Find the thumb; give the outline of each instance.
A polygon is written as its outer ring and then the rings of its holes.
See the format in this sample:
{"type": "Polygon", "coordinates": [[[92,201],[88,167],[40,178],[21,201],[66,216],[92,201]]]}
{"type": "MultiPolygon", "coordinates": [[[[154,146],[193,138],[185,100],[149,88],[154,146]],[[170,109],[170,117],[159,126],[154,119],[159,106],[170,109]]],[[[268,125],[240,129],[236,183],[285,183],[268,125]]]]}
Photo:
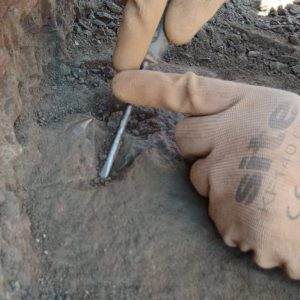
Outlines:
{"type": "Polygon", "coordinates": [[[200,159],[194,163],[191,169],[190,176],[191,181],[194,187],[195,187],[199,194],[206,198],[209,197],[209,168],[208,161],[205,159],[200,159]]]}
{"type": "Polygon", "coordinates": [[[171,2],[166,15],[166,19],[165,23],[166,33],[170,41],[174,43],[179,45],[184,44],[190,41],[197,32],[209,19],[213,17],[216,12],[225,1],[226,0],[173,0],[171,2]]]}
{"type": "Polygon", "coordinates": [[[112,83],[113,94],[122,101],[136,105],[146,106],[170,110],[175,112],[188,113],[192,115],[209,115],[224,111],[234,105],[245,97],[246,91],[250,86],[245,85],[232,82],[198,76],[191,72],[184,74],[167,74],[159,72],[149,71],[125,71],[116,75],[112,83]]]}
{"type": "Polygon", "coordinates": [[[138,69],[142,62],[147,52],[156,29],[167,4],[167,0],[128,0],[125,9],[122,22],[118,34],[118,38],[113,57],[113,64],[116,69],[120,71],[121,70],[138,69]]]}

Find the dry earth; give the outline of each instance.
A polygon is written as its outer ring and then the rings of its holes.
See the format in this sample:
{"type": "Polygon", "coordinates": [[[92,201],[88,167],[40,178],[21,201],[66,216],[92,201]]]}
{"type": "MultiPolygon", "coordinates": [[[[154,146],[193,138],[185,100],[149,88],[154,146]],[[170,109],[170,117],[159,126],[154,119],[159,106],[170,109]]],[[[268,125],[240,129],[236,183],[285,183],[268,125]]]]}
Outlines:
{"type": "MultiPolygon", "coordinates": [[[[251,259],[251,255],[227,248],[217,234],[207,214],[207,199],[202,199],[193,189],[188,180],[188,165],[180,158],[173,140],[174,127],[181,115],[152,109],[136,108],[129,124],[121,151],[114,169],[113,181],[105,186],[98,185],[95,179],[123,110],[123,105],[111,97],[110,81],[114,74],[111,64],[111,57],[122,12],[121,3],[109,1],[18,0],[0,0],[0,101],[1,105],[0,144],[0,299],[38,299],[42,300],[103,299],[300,299],[300,283],[289,280],[280,270],[264,271],[255,266],[251,259]]],[[[295,4],[273,10],[266,16],[260,15],[259,4],[249,0],[231,1],[226,3],[215,17],[197,35],[190,44],[182,47],[171,47],[159,69],[180,72],[192,71],[210,76],[286,89],[300,94],[300,4],[295,4]]]]}

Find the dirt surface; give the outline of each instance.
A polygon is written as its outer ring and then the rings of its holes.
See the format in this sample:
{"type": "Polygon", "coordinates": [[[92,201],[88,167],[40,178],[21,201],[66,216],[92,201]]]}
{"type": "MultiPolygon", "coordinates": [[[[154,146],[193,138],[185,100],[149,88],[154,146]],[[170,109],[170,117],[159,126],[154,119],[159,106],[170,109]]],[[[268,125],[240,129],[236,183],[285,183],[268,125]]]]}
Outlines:
{"type": "MultiPolygon", "coordinates": [[[[111,66],[111,58],[122,11],[119,1],[77,1],[68,30],[49,32],[45,49],[55,44],[49,55],[55,58],[36,64],[43,69],[35,87],[26,89],[21,96],[26,103],[17,115],[12,117],[16,142],[13,150],[19,154],[14,163],[12,181],[7,183],[0,194],[1,247],[0,284],[0,299],[39,299],[43,300],[106,299],[300,299],[300,286],[278,270],[264,271],[254,265],[249,254],[243,254],[224,245],[207,214],[207,199],[202,199],[194,190],[188,180],[188,165],[180,158],[173,140],[174,127],[182,115],[145,108],[135,108],[113,172],[113,181],[105,186],[98,185],[96,178],[123,110],[124,106],[111,96],[110,81],[115,74],[111,66]]],[[[295,4],[270,10],[269,15],[263,16],[258,3],[249,0],[227,1],[213,19],[198,34],[189,45],[178,47],[171,46],[165,58],[158,68],[168,72],[180,72],[193,71],[198,74],[285,89],[300,93],[300,4],[295,4]]],[[[35,15],[28,12],[25,19],[29,33],[35,29],[29,25],[35,15]]]]}

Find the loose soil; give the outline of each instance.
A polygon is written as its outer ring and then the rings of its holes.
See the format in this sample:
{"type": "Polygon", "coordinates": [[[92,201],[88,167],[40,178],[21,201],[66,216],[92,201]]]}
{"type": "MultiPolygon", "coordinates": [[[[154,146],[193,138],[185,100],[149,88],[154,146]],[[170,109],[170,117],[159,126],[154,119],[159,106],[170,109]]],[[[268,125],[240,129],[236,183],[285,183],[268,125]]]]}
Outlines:
{"type": "MultiPolygon", "coordinates": [[[[12,219],[16,208],[26,212],[31,232],[22,246],[23,253],[31,250],[30,261],[24,262],[22,270],[16,270],[14,253],[3,262],[10,271],[6,299],[50,299],[54,300],[89,299],[300,299],[299,283],[291,281],[280,269],[265,271],[255,266],[251,259],[251,254],[242,254],[238,250],[227,248],[221,240],[207,214],[207,199],[203,199],[195,192],[188,179],[189,167],[179,155],[173,138],[175,125],[183,115],[146,108],[135,108],[113,171],[112,181],[104,186],[98,184],[96,178],[124,108],[111,94],[110,82],[114,75],[111,58],[121,17],[122,9],[117,1],[99,1],[92,4],[88,1],[78,1],[73,28],[60,52],[61,58],[47,67],[47,75],[34,93],[35,104],[20,116],[15,124],[18,143],[22,145],[23,153],[16,166],[18,188],[3,213],[12,219]],[[15,198],[21,199],[21,207],[17,206],[15,198]]],[[[171,46],[159,69],[168,72],[182,72],[191,71],[209,76],[284,89],[300,94],[300,4],[272,10],[268,16],[260,16],[257,2],[247,0],[232,1],[226,3],[217,14],[197,35],[190,44],[180,47],[171,46]]]]}

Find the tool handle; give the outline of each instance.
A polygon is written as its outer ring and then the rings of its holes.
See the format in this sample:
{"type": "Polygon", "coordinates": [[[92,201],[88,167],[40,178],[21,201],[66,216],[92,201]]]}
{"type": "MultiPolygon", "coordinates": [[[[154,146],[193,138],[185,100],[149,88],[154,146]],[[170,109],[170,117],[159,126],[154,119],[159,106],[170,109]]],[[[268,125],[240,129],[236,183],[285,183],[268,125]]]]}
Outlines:
{"type": "MultiPolygon", "coordinates": [[[[99,175],[102,183],[104,183],[109,179],[112,167],[119,149],[122,137],[129,121],[131,113],[132,113],[133,107],[132,105],[128,105],[124,112],[110,149],[105,162],[103,166],[99,175]]],[[[154,36],[151,44],[147,54],[144,61],[139,69],[148,69],[152,63],[156,63],[162,58],[167,49],[168,45],[168,41],[165,35],[164,28],[164,22],[162,18],[154,36]]]]}

